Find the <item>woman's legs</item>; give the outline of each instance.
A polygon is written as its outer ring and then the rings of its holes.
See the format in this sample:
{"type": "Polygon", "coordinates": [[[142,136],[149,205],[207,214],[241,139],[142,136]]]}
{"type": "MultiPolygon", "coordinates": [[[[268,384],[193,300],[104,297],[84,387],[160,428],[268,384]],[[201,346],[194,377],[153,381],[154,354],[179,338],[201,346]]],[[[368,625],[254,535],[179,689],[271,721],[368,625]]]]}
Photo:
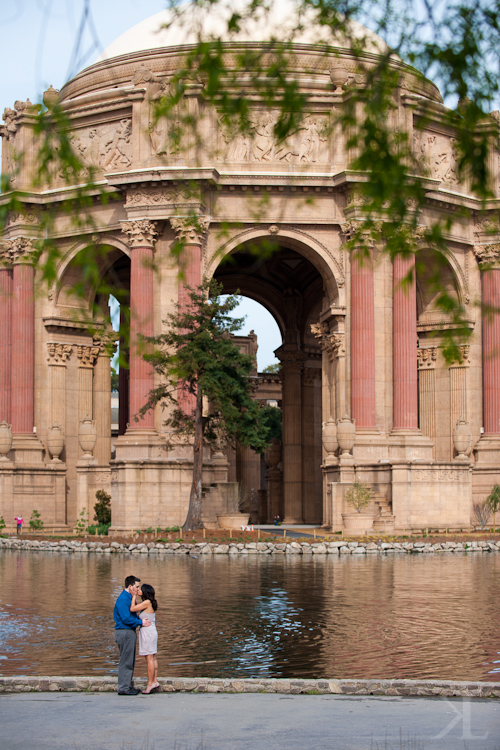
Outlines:
{"type": "Polygon", "coordinates": [[[145,692],[149,693],[154,686],[155,682],[155,663],[154,665],[155,656],[150,654],[145,656],[146,660],[148,681],[147,688],[145,692]]]}
{"type": "Polygon", "coordinates": [[[154,655],[154,686],[157,687],[159,686],[158,679],[158,663],[156,655],[154,655]]]}

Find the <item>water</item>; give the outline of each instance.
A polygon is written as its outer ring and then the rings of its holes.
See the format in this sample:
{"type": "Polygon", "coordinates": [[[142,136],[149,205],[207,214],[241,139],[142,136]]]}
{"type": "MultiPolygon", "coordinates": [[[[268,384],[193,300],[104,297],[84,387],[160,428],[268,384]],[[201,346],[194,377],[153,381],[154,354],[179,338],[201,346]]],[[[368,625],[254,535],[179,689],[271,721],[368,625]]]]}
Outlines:
{"type": "MultiPolygon", "coordinates": [[[[133,574],[155,587],[158,600],[159,676],[350,678],[423,678],[500,681],[500,555],[482,553],[466,554],[280,557],[265,556],[133,557],[18,551],[0,552],[0,675],[101,675],[117,673],[117,655],[111,614],[126,575],[133,574]]],[[[145,675],[144,658],[137,657],[136,674],[145,675]]]]}

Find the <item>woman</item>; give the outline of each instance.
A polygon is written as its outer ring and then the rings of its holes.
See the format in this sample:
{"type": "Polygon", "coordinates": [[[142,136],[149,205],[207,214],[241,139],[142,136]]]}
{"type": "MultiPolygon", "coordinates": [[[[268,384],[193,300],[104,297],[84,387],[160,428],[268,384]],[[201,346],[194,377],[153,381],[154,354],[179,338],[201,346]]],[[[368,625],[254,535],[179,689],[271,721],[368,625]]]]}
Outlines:
{"type": "Polygon", "coordinates": [[[155,591],[153,587],[147,584],[142,584],[141,589],[142,603],[136,603],[136,595],[132,596],[130,611],[138,613],[139,618],[143,619],[147,617],[151,622],[151,626],[146,628],[142,627],[139,632],[139,656],[145,656],[146,660],[148,680],[147,688],[143,693],[148,694],[160,686],[157,680],[158,665],[156,656],[157,652],[157,631],[155,623],[155,614],[158,606],[155,597],[155,591]]]}

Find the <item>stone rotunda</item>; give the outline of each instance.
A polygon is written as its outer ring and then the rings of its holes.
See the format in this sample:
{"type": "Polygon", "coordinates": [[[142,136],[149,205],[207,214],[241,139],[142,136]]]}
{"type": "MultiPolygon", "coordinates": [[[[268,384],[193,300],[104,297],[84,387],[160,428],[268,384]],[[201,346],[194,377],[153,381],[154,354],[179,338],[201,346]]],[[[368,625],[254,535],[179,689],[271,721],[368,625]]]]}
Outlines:
{"type": "MultiPolygon", "coordinates": [[[[2,170],[13,175],[17,153],[26,156],[13,187],[26,190],[26,212],[9,215],[3,239],[0,275],[0,422],[0,512],[9,524],[16,514],[39,510],[47,528],[71,529],[84,508],[92,518],[96,490],[104,489],[112,495],[112,529],[116,531],[182,524],[186,516],[192,468],[190,447],[169,442],[161,409],[134,420],[156,380],[134,345],[138,334],[157,335],[174,303],[185,304],[185,287],[215,276],[228,294],[237,290],[265,306],[275,318],[282,334],[280,379],[260,377],[257,397],[280,399],[283,412],[283,443],[268,453],[267,467],[243,450],[236,459],[228,450],[206,451],[204,469],[204,519],[214,526],[227,484],[250,477],[258,497],[254,520],[269,521],[278,511],[287,522],[324,524],[335,530],[344,529],[345,491],[357,478],[373,487],[373,527],[379,531],[470,527],[473,500],[483,499],[500,476],[500,318],[481,314],[481,307],[500,304],[500,242],[488,232],[489,221],[466,183],[458,181],[452,133],[438,89],[397,58],[390,63],[400,76],[390,127],[405,132],[431,170],[421,225],[449,216],[452,220],[442,264],[442,285],[465,306],[471,336],[461,346],[461,360],[448,365],[439,346],[452,323],[435,305],[435,290],[425,270],[430,250],[416,237],[418,270],[406,291],[398,283],[408,273],[410,261],[391,260],[376,241],[366,262],[354,261],[344,246],[361,216],[358,175],[348,170],[352,157],[342,131],[326,127],[332,115],[344,106],[357,66],[346,39],[325,51],[305,32],[294,41],[297,82],[308,97],[309,109],[298,132],[285,145],[274,142],[273,129],[277,115],[255,93],[249,92],[254,138],[229,132],[217,111],[203,98],[203,83],[189,81],[180,105],[197,119],[203,139],[182,150],[173,149],[166,119],[153,120],[152,106],[195,42],[186,30],[175,27],[156,33],[164,17],[157,15],[132,29],[64,87],[58,96],[73,126],[72,143],[85,163],[96,170],[97,183],[109,190],[110,201],[91,205],[92,227],[76,236],[65,215],[63,201],[77,188],[59,179],[33,190],[29,171],[36,156],[32,111],[24,101],[4,111],[2,170]],[[90,243],[102,246],[101,275],[124,294],[130,306],[131,340],[128,369],[120,373],[120,434],[112,443],[110,385],[109,308],[88,284],[85,311],[70,292],[81,279],[81,257],[90,243]],[[38,269],[26,262],[41,231],[40,216],[46,206],[56,212],[54,239],[61,253],[56,283],[46,292],[38,269]],[[171,250],[178,237],[185,240],[182,277],[171,250]],[[271,246],[275,252],[256,255],[255,248],[271,246]],[[425,106],[425,128],[415,128],[425,106]]],[[[273,31],[256,23],[228,41],[228,50],[258,47],[273,31]]],[[[386,47],[373,33],[354,27],[352,32],[365,37],[367,67],[386,47]]],[[[491,150],[492,186],[500,198],[498,140],[491,150]]],[[[273,11],[278,26],[287,16],[282,2],[273,11]]]]}

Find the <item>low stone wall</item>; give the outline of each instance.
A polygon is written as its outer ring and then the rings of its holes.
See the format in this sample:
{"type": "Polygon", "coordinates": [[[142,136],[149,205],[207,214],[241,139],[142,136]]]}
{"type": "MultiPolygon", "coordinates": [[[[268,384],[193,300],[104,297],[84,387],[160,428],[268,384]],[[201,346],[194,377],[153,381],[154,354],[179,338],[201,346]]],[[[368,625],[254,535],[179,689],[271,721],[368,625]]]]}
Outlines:
{"type": "MultiPolygon", "coordinates": [[[[438,680],[396,680],[316,679],[240,678],[168,678],[159,678],[161,692],[236,693],[326,694],[345,695],[367,695],[445,697],[495,698],[500,700],[500,683],[438,680]]],[[[43,676],[39,677],[17,676],[15,677],[0,677],[0,693],[41,692],[117,692],[117,678],[105,677],[71,677],[43,676]]],[[[135,678],[135,686],[145,689],[147,682],[146,678],[135,678]]]]}
{"type": "Polygon", "coordinates": [[[47,551],[57,553],[106,554],[127,553],[133,555],[150,555],[189,554],[194,556],[210,554],[246,555],[250,554],[277,555],[289,554],[294,555],[323,554],[335,555],[356,554],[421,554],[477,552],[500,552],[500,541],[477,541],[426,543],[422,541],[410,542],[383,542],[373,543],[336,541],[306,542],[258,542],[219,544],[206,542],[192,543],[185,542],[136,544],[127,545],[101,540],[94,542],[89,541],[83,542],[77,540],[39,541],[14,537],[12,538],[0,538],[0,549],[19,549],[35,551],[47,551]]]}

